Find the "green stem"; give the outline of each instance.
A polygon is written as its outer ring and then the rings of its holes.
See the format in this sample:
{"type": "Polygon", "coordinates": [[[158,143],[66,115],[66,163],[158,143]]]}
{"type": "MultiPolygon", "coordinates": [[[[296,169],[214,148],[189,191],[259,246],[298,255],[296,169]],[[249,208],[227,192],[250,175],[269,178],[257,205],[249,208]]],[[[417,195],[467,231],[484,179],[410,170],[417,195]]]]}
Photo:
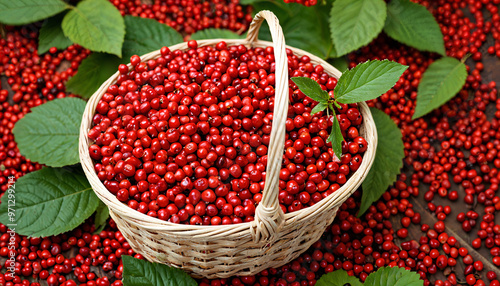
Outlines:
{"type": "Polygon", "coordinates": [[[333,100],[334,105],[339,109],[341,108],[337,101],[333,100]]]}

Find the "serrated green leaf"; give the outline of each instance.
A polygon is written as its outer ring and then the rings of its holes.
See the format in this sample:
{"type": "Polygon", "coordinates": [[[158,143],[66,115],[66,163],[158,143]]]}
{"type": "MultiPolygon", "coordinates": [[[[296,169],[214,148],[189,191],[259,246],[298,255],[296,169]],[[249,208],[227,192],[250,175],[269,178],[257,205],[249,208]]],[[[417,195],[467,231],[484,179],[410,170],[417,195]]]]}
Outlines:
{"type": "Polygon", "coordinates": [[[346,57],[337,57],[339,58],[334,58],[327,60],[329,64],[330,64],[335,67],[335,68],[341,72],[344,72],[349,69],[348,68],[349,65],[347,60],[346,57]]]}
{"type": "Polygon", "coordinates": [[[364,284],[360,282],[358,278],[351,276],[349,276],[347,272],[344,270],[340,269],[333,272],[328,273],[321,276],[321,278],[317,281],[315,285],[318,286],[343,286],[347,284],[348,283],[352,286],[361,286],[364,284]]]}
{"type": "Polygon", "coordinates": [[[360,209],[358,215],[361,216],[369,207],[372,203],[378,200],[387,189],[391,185],[395,182],[400,171],[403,165],[404,152],[404,148],[401,131],[390,117],[382,111],[375,108],[370,109],[376,125],[378,136],[378,143],[375,158],[372,166],[367,176],[361,185],[363,189],[360,209]]]}
{"type": "Polygon", "coordinates": [[[325,110],[328,106],[328,104],[324,102],[320,102],[312,109],[310,114],[312,115],[318,112],[325,110]]]}
{"type": "Polygon", "coordinates": [[[408,67],[392,61],[386,60],[381,61],[377,60],[374,60],[359,64],[354,68],[343,73],[338,82],[334,90],[335,98],[337,101],[345,104],[354,103],[370,100],[376,98],[389,90],[399,79],[403,73],[408,67]]]}
{"type": "Polygon", "coordinates": [[[423,280],[420,280],[420,276],[418,273],[407,270],[403,268],[395,267],[383,267],[372,273],[367,277],[365,281],[365,285],[376,286],[423,286],[423,280]]]}
{"type": "Polygon", "coordinates": [[[305,77],[294,77],[290,79],[298,86],[299,90],[307,96],[314,100],[318,102],[327,102],[330,98],[329,93],[324,90],[321,87],[317,82],[312,79],[305,77]]]}
{"type": "Polygon", "coordinates": [[[444,57],[431,64],[423,74],[418,87],[417,98],[415,110],[412,119],[416,119],[426,114],[439,107],[445,103],[459,92],[465,83],[467,76],[467,72],[465,64],[454,58],[450,57],[444,57]]]}
{"type": "Polygon", "coordinates": [[[129,62],[131,55],[137,55],[141,56],[145,54],[159,49],[165,46],[171,46],[183,42],[183,37],[174,29],[164,24],[160,23],[155,20],[131,16],[125,16],[125,22],[126,30],[125,39],[123,45],[123,62],[129,62]]]}
{"type": "Polygon", "coordinates": [[[338,0],[333,3],[330,15],[330,30],[337,57],[344,55],[370,43],[382,30],[386,17],[386,3],[382,0],[338,0]]]}
{"type": "Polygon", "coordinates": [[[78,144],[80,129],[80,123],[86,103],[82,100],[77,98],[63,98],[50,101],[32,109],[32,112],[26,115],[16,123],[13,132],[16,142],[21,154],[32,161],[54,167],[59,167],[79,163],[79,157],[78,144]]]}
{"type": "Polygon", "coordinates": [[[109,54],[99,53],[92,53],[91,55],[84,59],[78,68],[77,74],[70,79],[66,84],[66,90],[73,93],[81,96],[85,98],[90,98],[95,91],[112,75],[116,72],[121,60],[117,57],[109,54]]]}
{"type": "Polygon", "coordinates": [[[384,28],[384,32],[392,38],[402,43],[423,51],[429,51],[438,53],[444,56],[446,55],[443,36],[439,25],[431,13],[422,5],[406,0],[391,0],[387,8],[387,19],[384,28]]]}
{"type": "Polygon", "coordinates": [[[207,28],[209,29],[200,30],[196,32],[190,36],[190,39],[194,40],[211,39],[244,39],[246,35],[240,35],[230,30],[225,29],[207,28]]]}
{"type": "Polygon", "coordinates": [[[134,258],[130,256],[124,255],[122,256],[123,268],[123,285],[126,286],[195,286],[197,285],[196,281],[183,271],[179,269],[156,263],[151,263],[147,261],[134,258]]]}
{"type": "Polygon", "coordinates": [[[9,195],[3,195],[0,207],[0,222],[4,224],[16,223],[15,232],[19,234],[34,237],[42,237],[56,235],[73,229],[85,221],[96,209],[99,201],[92,189],[81,169],[69,171],[62,168],[52,168],[46,167],[41,170],[29,173],[18,179],[15,185],[15,207],[10,206],[14,209],[14,220],[10,220],[8,204],[9,195]]]}
{"type": "MultiPolygon", "coordinates": [[[[334,50],[329,28],[325,23],[328,21],[331,4],[329,1],[324,5],[317,5],[305,8],[303,5],[295,3],[286,4],[282,1],[266,0],[260,0],[252,3],[255,12],[263,10],[269,10],[276,14],[279,20],[283,31],[286,44],[309,52],[323,59],[327,59],[335,56],[334,50]]],[[[271,36],[267,24],[264,22],[259,32],[259,39],[271,41],[271,36]]]]}
{"type": "Polygon", "coordinates": [[[68,9],[70,6],[61,0],[0,0],[0,22],[9,25],[21,25],[30,23],[41,20],[59,13],[64,10],[68,9]]]}
{"type": "Polygon", "coordinates": [[[332,143],[332,145],[334,153],[338,159],[340,159],[342,155],[342,141],[344,140],[342,134],[338,119],[337,118],[334,109],[330,109],[333,114],[333,121],[332,130],[328,138],[327,139],[327,143],[332,143]]]}
{"type": "Polygon", "coordinates": [[[72,41],[90,50],[98,52],[104,52],[114,54],[121,57],[122,53],[122,45],[124,41],[125,30],[125,26],[123,18],[117,8],[107,0],[83,0],[63,18],[62,28],[66,36],[72,41]]]}
{"type": "Polygon", "coordinates": [[[65,15],[64,12],[45,20],[40,30],[39,36],[38,53],[41,54],[46,53],[51,47],[55,47],[60,50],[65,49],[72,44],[71,40],[65,36],[62,30],[61,25],[62,20],[65,15]]]}
{"type": "Polygon", "coordinates": [[[109,217],[109,210],[107,206],[101,201],[99,201],[98,207],[97,207],[94,220],[94,224],[96,229],[96,232],[100,232],[106,226],[106,222],[109,217]]]}

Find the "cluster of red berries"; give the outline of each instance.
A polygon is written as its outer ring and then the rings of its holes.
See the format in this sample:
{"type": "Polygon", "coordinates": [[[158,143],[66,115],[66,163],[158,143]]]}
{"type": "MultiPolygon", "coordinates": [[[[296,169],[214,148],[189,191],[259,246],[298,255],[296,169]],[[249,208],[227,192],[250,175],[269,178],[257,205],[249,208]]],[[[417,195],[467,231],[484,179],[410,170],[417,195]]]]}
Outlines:
{"type": "Polygon", "coordinates": [[[0,285],[10,286],[19,285],[29,285],[36,286],[45,285],[54,286],[58,285],[69,286],[123,286],[121,281],[123,269],[121,262],[121,255],[129,255],[139,258],[143,257],[134,253],[119,231],[116,231],[116,226],[111,219],[108,229],[102,231],[98,234],[92,234],[96,228],[87,222],[73,231],[56,236],[45,238],[30,238],[14,235],[14,242],[15,250],[10,249],[12,241],[11,234],[7,232],[7,227],[0,224],[0,257],[8,258],[12,256],[12,250],[15,259],[14,276],[12,276],[10,271],[0,274],[0,285]],[[20,277],[32,277],[36,282],[31,282],[27,279],[23,279],[20,277]]]}
{"type": "MultiPolygon", "coordinates": [[[[141,63],[138,56],[131,57],[132,71],[125,64],[119,67],[120,75],[115,85],[110,86],[97,105],[92,127],[87,136],[96,142],[89,147],[91,157],[96,161],[95,170],[107,189],[132,208],[152,216],[175,223],[204,224],[226,224],[252,221],[256,206],[261,200],[266,176],[267,156],[273,117],[275,70],[273,47],[248,49],[244,45],[228,47],[224,41],[212,47],[197,48],[197,41],[189,41],[189,51],[170,51],[167,47],[161,48],[161,57],[141,63]]],[[[292,212],[314,204],[340,188],[360,165],[368,142],[358,134],[362,117],[356,105],[340,105],[337,115],[344,137],[343,154],[339,160],[334,156],[331,144],[326,143],[333,120],[324,112],[310,115],[315,102],[306,96],[290,81],[291,100],[286,124],[285,151],[279,177],[279,202],[284,212],[292,212]]],[[[313,65],[307,55],[300,58],[288,51],[289,72],[291,76],[306,76],[315,79],[332,94],[337,80],[324,72],[323,67],[313,65]]]]}
{"type": "Polygon", "coordinates": [[[251,6],[244,7],[240,5],[238,0],[214,0],[210,1],[190,0],[177,0],[155,1],[152,3],[146,3],[140,0],[131,1],[127,0],[110,0],[120,11],[124,15],[129,15],[147,18],[154,19],[169,26],[186,35],[189,35],[199,30],[210,28],[228,29],[237,32],[245,32],[252,20],[251,11],[251,6]]]}

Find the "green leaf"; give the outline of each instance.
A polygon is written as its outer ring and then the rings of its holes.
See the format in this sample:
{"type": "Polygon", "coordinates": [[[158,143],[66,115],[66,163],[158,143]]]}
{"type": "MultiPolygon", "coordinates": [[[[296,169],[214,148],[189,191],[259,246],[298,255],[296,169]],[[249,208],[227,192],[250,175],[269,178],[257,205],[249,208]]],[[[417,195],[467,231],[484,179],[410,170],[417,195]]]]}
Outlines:
{"type": "Polygon", "coordinates": [[[68,9],[70,6],[61,0],[0,0],[0,22],[9,25],[22,25],[38,21],[59,13],[64,10],[68,9]]]}
{"type": "Polygon", "coordinates": [[[182,270],[165,265],[156,263],[152,263],[144,260],[137,259],[126,255],[122,255],[123,269],[123,285],[126,286],[192,286],[198,285],[194,279],[184,272],[182,270]]]}
{"type": "Polygon", "coordinates": [[[338,70],[342,72],[344,72],[349,69],[348,68],[349,65],[347,60],[346,57],[340,57],[336,58],[333,58],[328,60],[328,63],[335,67],[338,70]]]}
{"type": "Polygon", "coordinates": [[[331,110],[333,114],[333,121],[332,130],[328,138],[327,139],[327,143],[332,143],[333,150],[338,159],[340,159],[342,155],[342,141],[344,140],[342,134],[338,119],[337,118],[334,109],[331,109],[331,110]]]}
{"type": "Polygon", "coordinates": [[[370,43],[382,30],[386,17],[386,3],[382,0],[336,0],[332,7],[329,21],[331,34],[337,57],[344,55],[370,43]]]}
{"type": "Polygon", "coordinates": [[[131,55],[137,55],[141,56],[145,54],[159,49],[165,46],[171,46],[183,42],[183,37],[174,29],[164,24],[159,23],[155,20],[131,16],[125,16],[125,22],[126,30],[125,39],[123,45],[123,62],[129,62],[131,55]]]}
{"type": "Polygon", "coordinates": [[[191,35],[190,39],[194,40],[211,39],[244,39],[246,35],[240,35],[230,30],[225,29],[207,28],[209,29],[200,30],[191,35]]]}
{"type": "Polygon", "coordinates": [[[243,5],[248,5],[255,4],[253,3],[260,1],[258,0],[240,0],[240,4],[243,5]]]}
{"type": "Polygon", "coordinates": [[[298,86],[299,90],[305,94],[305,95],[318,102],[327,102],[330,98],[329,93],[324,90],[321,87],[315,80],[305,77],[294,77],[290,79],[298,86]]]}
{"type": "Polygon", "coordinates": [[[66,87],[67,91],[68,91],[86,98],[90,98],[92,95],[102,84],[106,80],[117,71],[118,66],[121,61],[118,57],[112,55],[101,53],[93,53],[85,59],[84,59],[78,68],[78,73],[67,82],[66,87]]]}
{"type": "Polygon", "coordinates": [[[375,108],[370,109],[376,125],[378,136],[378,143],[375,158],[372,166],[367,176],[361,185],[363,189],[360,209],[358,215],[361,216],[369,207],[373,202],[377,201],[380,197],[387,189],[391,185],[395,182],[400,171],[403,165],[404,152],[404,148],[401,131],[390,117],[382,111],[375,108]]]}
{"type": "MultiPolygon", "coordinates": [[[[328,22],[331,3],[327,2],[326,5],[317,5],[305,8],[303,5],[295,3],[286,4],[282,1],[266,0],[262,0],[253,2],[254,11],[269,10],[276,14],[279,20],[284,33],[286,44],[309,52],[323,59],[327,59],[335,56],[333,44],[330,33],[329,27],[324,24],[328,22]]],[[[268,26],[264,23],[261,28],[259,34],[259,38],[263,40],[271,41],[271,36],[268,26]]]]}
{"type": "Polygon", "coordinates": [[[359,64],[354,68],[343,73],[338,82],[334,90],[335,99],[339,102],[344,104],[361,102],[376,98],[389,90],[399,79],[403,73],[408,67],[392,61],[386,60],[381,61],[377,60],[374,60],[359,64]]]}
{"type": "Polygon", "coordinates": [[[432,63],[423,74],[418,89],[416,107],[412,119],[418,118],[426,114],[439,107],[445,103],[459,92],[465,83],[467,73],[465,64],[454,58],[450,57],[444,57],[432,63]]]}
{"type": "Polygon", "coordinates": [[[51,101],[32,109],[32,112],[26,115],[16,123],[13,132],[16,142],[21,154],[32,161],[54,167],[59,167],[79,163],[79,157],[78,144],[81,119],[86,103],[82,100],[78,98],[64,98],[51,101]]]}
{"type": "Polygon", "coordinates": [[[338,270],[322,275],[315,285],[320,286],[343,286],[347,285],[354,286],[360,286],[364,285],[375,286],[423,286],[423,280],[420,280],[420,275],[417,273],[397,267],[383,267],[372,273],[365,280],[364,284],[360,282],[358,278],[351,276],[344,270],[338,270]]]}
{"type": "Polygon", "coordinates": [[[372,273],[367,277],[365,281],[365,285],[376,286],[423,286],[423,280],[420,280],[420,276],[418,273],[407,270],[403,268],[395,267],[383,267],[372,273]]]}
{"type": "Polygon", "coordinates": [[[320,102],[312,109],[310,114],[312,115],[318,112],[325,110],[328,106],[328,104],[324,102],[320,102]]]}
{"type": "Polygon", "coordinates": [[[321,276],[321,278],[317,281],[315,285],[318,286],[343,286],[347,284],[348,283],[352,286],[361,286],[364,284],[360,282],[358,278],[351,276],[349,276],[347,272],[344,270],[340,269],[333,272],[328,273],[321,276]]]}
{"type": "Polygon", "coordinates": [[[387,19],[384,28],[384,32],[392,38],[402,43],[423,51],[429,51],[438,53],[444,56],[446,55],[444,44],[443,36],[439,25],[431,13],[422,5],[406,0],[391,0],[387,8],[387,19]]]}
{"type": "Polygon", "coordinates": [[[38,53],[41,54],[46,53],[51,47],[55,47],[58,49],[65,49],[72,44],[71,40],[65,36],[62,30],[61,25],[62,20],[65,14],[61,13],[45,20],[40,30],[39,38],[38,53]]]}
{"type": "Polygon", "coordinates": [[[101,201],[99,201],[99,203],[97,207],[94,220],[94,223],[96,230],[99,234],[106,225],[106,222],[109,217],[109,210],[107,206],[101,201]]]}
{"type": "Polygon", "coordinates": [[[123,18],[117,8],[107,0],[83,0],[63,18],[62,28],[66,36],[72,41],[92,51],[111,53],[121,57],[125,31],[125,26],[123,18]]]}
{"type": "Polygon", "coordinates": [[[4,194],[0,208],[0,222],[7,225],[12,223],[17,224],[14,231],[19,234],[34,237],[41,237],[57,235],[64,232],[72,230],[86,220],[96,209],[99,201],[92,189],[81,169],[71,171],[61,168],[52,168],[46,167],[41,170],[26,174],[15,183],[15,196],[11,198],[4,194]],[[15,200],[15,205],[9,209],[10,199],[15,200]],[[8,216],[13,212],[15,216],[8,216]]]}

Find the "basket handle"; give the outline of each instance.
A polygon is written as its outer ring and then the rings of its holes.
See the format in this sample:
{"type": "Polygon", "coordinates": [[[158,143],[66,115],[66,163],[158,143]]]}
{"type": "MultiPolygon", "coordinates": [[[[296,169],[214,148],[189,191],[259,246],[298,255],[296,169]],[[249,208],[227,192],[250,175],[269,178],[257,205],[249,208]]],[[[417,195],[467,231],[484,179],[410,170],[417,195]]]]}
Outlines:
{"type": "Polygon", "coordinates": [[[289,99],[288,66],[288,60],[285,48],[286,47],[283,32],[278,19],[271,11],[263,10],[256,14],[251,24],[245,41],[251,46],[258,38],[258,33],[263,21],[266,20],[269,26],[273,42],[275,62],[276,66],[275,71],[275,101],[273,113],[272,132],[271,130],[266,171],[266,177],[262,200],[257,207],[255,213],[255,219],[251,224],[250,229],[254,242],[269,241],[273,241],[277,232],[284,222],[284,214],[279,204],[278,196],[279,194],[279,176],[281,168],[283,155],[289,99]]]}

